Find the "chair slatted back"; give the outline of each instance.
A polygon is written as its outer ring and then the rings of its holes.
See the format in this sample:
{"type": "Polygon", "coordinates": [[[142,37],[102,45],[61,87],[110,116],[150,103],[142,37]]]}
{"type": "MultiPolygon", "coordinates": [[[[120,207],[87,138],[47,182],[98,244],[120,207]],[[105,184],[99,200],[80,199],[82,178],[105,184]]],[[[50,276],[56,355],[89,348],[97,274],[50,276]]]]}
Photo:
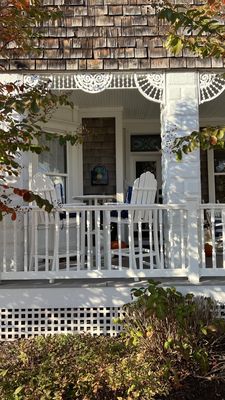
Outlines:
{"type": "MultiPolygon", "coordinates": [[[[146,205],[153,204],[155,201],[156,194],[157,188],[157,182],[154,176],[151,172],[147,171],[134,181],[131,199],[131,205],[146,205]]],[[[148,222],[149,218],[149,212],[145,211],[135,211],[134,214],[133,221],[136,222],[140,221],[140,219],[144,222],[148,222]]]]}
{"type": "MultiPolygon", "coordinates": [[[[55,207],[58,205],[58,202],[54,185],[52,181],[49,177],[44,174],[39,172],[33,176],[31,183],[31,189],[34,193],[47,200],[55,207]]],[[[46,217],[48,221],[48,223],[52,223],[51,224],[55,222],[55,217],[53,212],[47,214],[47,213],[43,211],[44,212],[40,212],[40,215],[41,223],[46,223],[46,217]]]]}

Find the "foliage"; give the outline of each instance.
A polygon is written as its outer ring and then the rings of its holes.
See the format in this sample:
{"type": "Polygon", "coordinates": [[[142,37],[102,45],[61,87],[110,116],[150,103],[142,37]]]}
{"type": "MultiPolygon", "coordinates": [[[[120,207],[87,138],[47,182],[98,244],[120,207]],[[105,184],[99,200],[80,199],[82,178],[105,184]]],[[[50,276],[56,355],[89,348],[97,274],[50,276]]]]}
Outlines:
{"type": "Polygon", "coordinates": [[[0,399],[5,400],[75,400],[114,400],[131,400],[136,399],[151,400],[156,393],[161,394],[166,392],[166,385],[162,376],[162,371],[151,371],[148,360],[139,355],[136,348],[131,346],[127,347],[122,339],[105,337],[92,337],[88,335],[38,337],[34,339],[11,342],[1,344],[0,363],[1,368],[0,377],[0,399]]]}
{"type": "MultiPolygon", "coordinates": [[[[185,49],[202,58],[212,57],[224,59],[225,53],[225,27],[224,23],[225,7],[225,0],[203,0],[199,5],[190,5],[190,2],[183,1],[178,4],[169,0],[164,0],[161,2],[156,2],[155,5],[159,17],[169,23],[169,30],[166,36],[165,45],[166,49],[176,56],[180,56],[185,49]]],[[[177,138],[174,143],[172,150],[176,155],[177,159],[181,161],[183,154],[187,154],[198,148],[202,148],[204,150],[214,148],[224,149],[225,131],[224,126],[216,127],[205,127],[199,131],[192,132],[191,134],[181,138],[177,138]]]]}
{"type": "Polygon", "coordinates": [[[54,20],[60,17],[60,11],[55,7],[50,10],[44,6],[44,0],[32,0],[31,2],[28,0],[1,0],[0,7],[0,17],[1,21],[0,28],[0,36],[1,40],[0,47],[0,52],[3,57],[7,57],[24,54],[34,50],[38,51],[35,45],[35,39],[40,36],[40,31],[33,29],[48,20],[54,20]]]}
{"type": "Polygon", "coordinates": [[[210,343],[212,332],[217,333],[221,330],[225,332],[225,324],[216,318],[215,305],[211,298],[195,297],[191,294],[183,295],[174,288],[165,289],[159,286],[157,282],[149,281],[148,287],[132,290],[136,300],[124,307],[125,315],[122,321],[124,327],[126,339],[128,344],[133,344],[143,351],[151,364],[151,368],[161,365],[166,375],[175,382],[180,382],[187,375],[191,373],[207,375],[211,367],[209,356],[210,343]]]}
{"type": "MultiPolygon", "coordinates": [[[[49,82],[45,81],[32,81],[25,83],[21,81],[4,83],[0,83],[0,220],[7,214],[11,214],[12,221],[16,219],[16,212],[21,202],[15,197],[18,196],[26,202],[30,202],[35,200],[39,207],[44,207],[46,211],[50,211],[52,206],[49,202],[36,195],[27,189],[17,187],[9,183],[12,176],[19,176],[21,172],[19,157],[19,152],[26,152],[30,151],[38,154],[49,148],[38,145],[38,139],[44,134],[49,141],[53,138],[58,138],[61,144],[65,144],[67,140],[73,145],[81,142],[82,138],[83,132],[78,130],[73,133],[66,133],[65,131],[63,136],[47,132],[44,126],[58,106],[65,106],[72,107],[73,105],[65,94],[56,95],[49,88],[49,82]]],[[[0,6],[0,35],[1,39],[0,46],[0,56],[3,58],[22,54],[26,56],[30,56],[32,52],[37,51],[35,39],[40,36],[40,30],[35,28],[39,26],[50,19],[54,20],[61,15],[56,7],[49,9],[44,6],[43,0],[34,0],[31,2],[27,0],[2,0],[0,6]]]]}
{"type": "Polygon", "coordinates": [[[175,55],[180,55],[183,49],[188,49],[193,53],[201,57],[214,57],[219,58],[225,56],[225,28],[224,23],[225,1],[202,1],[203,5],[191,5],[188,3],[183,2],[178,4],[175,4],[169,1],[164,1],[162,6],[158,10],[158,17],[165,20],[170,23],[170,29],[165,42],[165,47],[175,55]]]}
{"type": "Polygon", "coordinates": [[[225,149],[225,127],[219,126],[212,127],[204,127],[197,131],[193,131],[190,135],[184,136],[180,138],[175,139],[173,145],[172,150],[176,155],[178,161],[182,160],[183,154],[187,154],[199,148],[204,150],[211,149],[225,149]]]}
{"type": "Polygon", "coordinates": [[[46,210],[50,211],[51,207],[49,203],[41,199],[40,197],[25,189],[14,188],[7,183],[9,176],[18,176],[20,173],[20,166],[18,157],[19,151],[26,152],[30,151],[39,154],[49,148],[38,145],[38,138],[45,135],[47,139],[58,138],[62,145],[68,141],[73,145],[81,142],[84,131],[77,131],[72,134],[66,133],[62,136],[48,132],[45,126],[52,114],[60,104],[72,108],[72,104],[64,94],[58,95],[52,93],[48,86],[48,82],[41,82],[37,81],[32,84],[28,83],[18,82],[14,83],[0,84],[0,180],[0,184],[2,191],[0,201],[0,221],[5,214],[11,213],[14,220],[17,207],[12,206],[10,192],[22,197],[24,201],[28,202],[36,200],[37,205],[41,207],[45,206],[46,210]]]}

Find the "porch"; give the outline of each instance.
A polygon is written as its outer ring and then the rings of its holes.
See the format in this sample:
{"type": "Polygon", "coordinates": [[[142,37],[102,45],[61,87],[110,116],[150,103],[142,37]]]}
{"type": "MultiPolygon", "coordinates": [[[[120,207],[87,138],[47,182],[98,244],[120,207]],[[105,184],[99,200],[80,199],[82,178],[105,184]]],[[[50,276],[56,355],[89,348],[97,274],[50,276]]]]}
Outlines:
{"type": "Polygon", "coordinates": [[[53,211],[56,223],[51,225],[48,213],[42,225],[38,222],[43,211],[34,207],[30,208],[22,207],[15,222],[6,217],[3,221],[0,235],[1,273],[0,277],[1,281],[48,280],[52,282],[56,280],[65,280],[78,281],[82,279],[90,281],[113,279],[124,279],[139,280],[151,278],[156,278],[160,280],[178,280],[196,284],[205,279],[224,278],[225,274],[225,204],[200,204],[190,199],[187,205],[167,204],[162,205],[156,204],[147,206],[122,204],[112,204],[93,206],[76,204],[57,208],[53,211]],[[122,214],[125,210],[131,221],[133,213],[139,213],[140,217],[139,221],[124,228],[122,214]],[[117,221],[116,238],[111,221],[111,214],[117,211],[117,221]],[[59,246],[55,247],[55,235],[55,231],[59,231],[59,246]],[[148,214],[148,221],[143,224],[141,216],[144,212],[148,214]],[[74,223],[70,224],[70,214],[75,215],[74,223]],[[63,211],[65,218],[59,219],[63,211]]]}

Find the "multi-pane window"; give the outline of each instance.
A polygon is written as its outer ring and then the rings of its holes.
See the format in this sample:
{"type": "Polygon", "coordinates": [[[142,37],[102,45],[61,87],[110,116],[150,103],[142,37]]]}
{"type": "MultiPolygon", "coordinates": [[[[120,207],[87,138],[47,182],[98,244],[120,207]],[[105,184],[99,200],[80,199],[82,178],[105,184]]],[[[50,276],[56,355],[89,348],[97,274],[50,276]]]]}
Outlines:
{"type": "Polygon", "coordinates": [[[56,187],[57,191],[57,195],[58,199],[64,203],[66,202],[66,193],[68,177],[67,168],[67,152],[66,145],[60,145],[58,139],[53,139],[49,141],[43,136],[39,141],[40,144],[48,146],[49,150],[42,152],[39,156],[38,166],[38,170],[49,176],[50,176],[56,187]]]}
{"type": "Polygon", "coordinates": [[[225,203],[225,151],[218,150],[214,150],[214,167],[215,187],[215,200],[218,202],[225,203]]]}

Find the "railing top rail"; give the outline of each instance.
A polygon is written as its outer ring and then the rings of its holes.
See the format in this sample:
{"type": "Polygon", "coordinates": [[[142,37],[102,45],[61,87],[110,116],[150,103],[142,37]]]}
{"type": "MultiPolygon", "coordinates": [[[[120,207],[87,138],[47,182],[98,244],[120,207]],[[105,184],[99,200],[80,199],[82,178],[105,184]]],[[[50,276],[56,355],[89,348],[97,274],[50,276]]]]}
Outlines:
{"type": "Polygon", "coordinates": [[[211,209],[218,210],[225,209],[225,203],[203,203],[205,204],[200,204],[200,209],[206,210],[211,209]]]}
{"type": "MultiPolygon", "coordinates": [[[[131,211],[140,210],[187,210],[187,207],[185,205],[177,204],[160,204],[138,205],[132,205],[124,203],[123,204],[113,203],[112,204],[102,205],[75,205],[77,204],[67,206],[66,204],[61,207],[53,207],[53,211],[59,212],[63,212],[63,211],[67,212],[82,211],[111,211],[116,210],[120,211],[125,210],[131,211]]],[[[45,210],[35,206],[23,206],[19,209],[24,212],[34,211],[38,211],[42,212],[45,210]]]]}

